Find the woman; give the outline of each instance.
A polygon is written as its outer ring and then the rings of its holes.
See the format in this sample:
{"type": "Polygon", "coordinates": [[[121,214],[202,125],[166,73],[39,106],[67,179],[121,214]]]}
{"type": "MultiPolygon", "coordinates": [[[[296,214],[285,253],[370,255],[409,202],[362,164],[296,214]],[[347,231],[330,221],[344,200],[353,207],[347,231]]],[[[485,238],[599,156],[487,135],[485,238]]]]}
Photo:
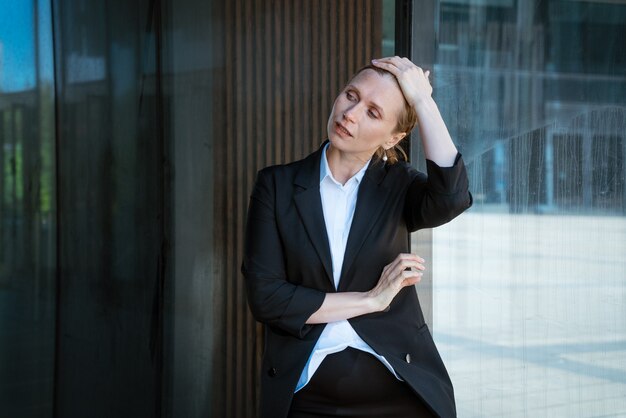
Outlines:
{"type": "Polygon", "coordinates": [[[413,284],[420,280],[425,260],[408,252],[411,231],[433,227],[448,222],[471,205],[465,168],[432,97],[428,74],[405,58],[392,57],[376,60],[355,75],[336,99],[328,121],[328,139],[321,148],[301,161],[260,170],[250,201],[243,266],[249,304],[255,318],[265,324],[265,344],[261,380],[261,418],[330,416],[357,417],[456,416],[452,385],[426,325],[413,284]],[[417,122],[427,163],[428,177],[398,158],[399,144],[417,122]]]}

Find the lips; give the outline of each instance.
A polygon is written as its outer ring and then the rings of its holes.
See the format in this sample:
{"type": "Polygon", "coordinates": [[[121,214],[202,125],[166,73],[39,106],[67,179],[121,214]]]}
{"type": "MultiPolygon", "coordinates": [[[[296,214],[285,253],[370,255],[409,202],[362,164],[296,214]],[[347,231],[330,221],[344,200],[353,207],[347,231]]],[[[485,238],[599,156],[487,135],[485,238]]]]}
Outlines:
{"type": "Polygon", "coordinates": [[[336,131],[344,135],[352,137],[352,136],[351,132],[346,129],[341,123],[337,122],[335,123],[336,131]]]}

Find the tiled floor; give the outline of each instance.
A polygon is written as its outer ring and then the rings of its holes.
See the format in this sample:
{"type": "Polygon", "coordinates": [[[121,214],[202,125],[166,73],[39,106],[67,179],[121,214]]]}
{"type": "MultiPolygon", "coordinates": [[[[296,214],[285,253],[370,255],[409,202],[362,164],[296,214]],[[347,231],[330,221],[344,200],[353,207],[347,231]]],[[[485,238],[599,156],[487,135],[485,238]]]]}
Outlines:
{"type": "Polygon", "coordinates": [[[435,230],[432,267],[434,274],[434,336],[455,385],[459,417],[626,417],[626,217],[484,214],[471,212],[435,230]]]}

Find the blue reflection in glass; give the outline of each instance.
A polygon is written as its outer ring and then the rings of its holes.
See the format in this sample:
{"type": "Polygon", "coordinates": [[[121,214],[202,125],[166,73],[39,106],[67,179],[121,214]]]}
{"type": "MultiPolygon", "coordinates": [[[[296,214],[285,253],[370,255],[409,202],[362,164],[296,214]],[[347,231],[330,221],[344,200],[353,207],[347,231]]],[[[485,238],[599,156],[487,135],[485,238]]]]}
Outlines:
{"type": "Polygon", "coordinates": [[[9,92],[26,90],[35,87],[35,64],[34,15],[33,2],[9,0],[0,0],[0,57],[0,91],[9,92]]]}

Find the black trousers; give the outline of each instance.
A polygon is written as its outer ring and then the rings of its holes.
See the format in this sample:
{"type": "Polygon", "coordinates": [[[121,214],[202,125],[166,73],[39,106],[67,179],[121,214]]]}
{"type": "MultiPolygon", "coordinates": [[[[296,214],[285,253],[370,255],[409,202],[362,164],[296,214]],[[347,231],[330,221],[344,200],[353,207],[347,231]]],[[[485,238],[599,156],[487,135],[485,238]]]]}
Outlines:
{"type": "Polygon", "coordinates": [[[379,360],[369,353],[349,347],[343,351],[326,356],[308,384],[295,394],[290,409],[289,418],[352,417],[400,418],[411,417],[435,417],[419,396],[404,382],[398,380],[379,360]]]}

